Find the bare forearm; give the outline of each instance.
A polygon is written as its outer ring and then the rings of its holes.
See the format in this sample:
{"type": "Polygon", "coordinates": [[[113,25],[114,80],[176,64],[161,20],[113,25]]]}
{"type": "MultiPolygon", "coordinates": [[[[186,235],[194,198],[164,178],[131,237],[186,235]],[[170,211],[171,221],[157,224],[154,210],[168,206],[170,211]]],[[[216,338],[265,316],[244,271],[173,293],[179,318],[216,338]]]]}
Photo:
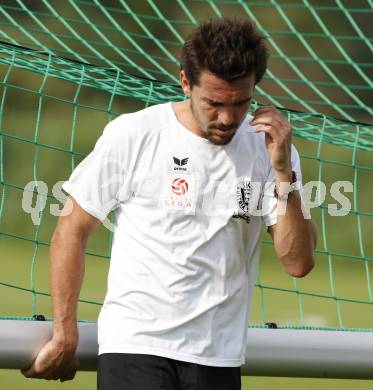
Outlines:
{"type": "Polygon", "coordinates": [[[29,378],[41,378],[65,381],[73,379],[79,365],[78,359],[76,355],[76,349],[78,345],[77,316],[77,303],[84,275],[84,252],[87,240],[91,232],[100,225],[100,221],[92,216],[79,206],[73,197],[69,197],[62,214],[59,218],[57,226],[51,241],[50,256],[51,261],[50,268],[50,277],[54,320],[53,325],[53,337],[42,347],[31,366],[22,370],[23,375],[29,378]]]}
{"type": "Polygon", "coordinates": [[[316,232],[310,219],[306,219],[301,208],[301,198],[298,191],[294,191],[289,196],[287,201],[279,201],[278,206],[278,213],[276,231],[274,237],[276,252],[278,256],[289,273],[294,276],[303,276],[309,272],[313,267],[314,263],[314,253],[316,242],[316,232]]]}
{"type": "Polygon", "coordinates": [[[86,241],[82,236],[71,231],[68,226],[58,226],[52,238],[50,254],[51,261],[50,270],[50,274],[54,324],[54,336],[60,339],[64,343],[76,343],[78,337],[77,330],[77,303],[84,275],[84,252],[86,241]]]}
{"type": "MultiPolygon", "coordinates": [[[[294,276],[303,276],[309,272],[312,268],[314,263],[313,253],[315,245],[315,237],[313,226],[310,220],[304,218],[302,214],[301,205],[301,200],[299,195],[296,191],[291,193],[287,202],[286,213],[282,212],[278,213],[277,223],[268,229],[274,241],[276,252],[288,273],[294,276]]],[[[296,153],[296,149],[292,150],[292,127],[289,121],[285,119],[275,107],[271,106],[269,107],[262,107],[256,110],[250,123],[252,126],[256,126],[255,133],[265,133],[265,143],[267,151],[271,161],[271,166],[275,175],[276,181],[276,189],[279,196],[277,211],[285,202],[286,196],[292,188],[288,188],[294,179],[292,174],[293,164],[297,162],[298,158],[292,159],[292,153],[296,153]],[[282,184],[285,184],[286,190],[282,184]]]]}

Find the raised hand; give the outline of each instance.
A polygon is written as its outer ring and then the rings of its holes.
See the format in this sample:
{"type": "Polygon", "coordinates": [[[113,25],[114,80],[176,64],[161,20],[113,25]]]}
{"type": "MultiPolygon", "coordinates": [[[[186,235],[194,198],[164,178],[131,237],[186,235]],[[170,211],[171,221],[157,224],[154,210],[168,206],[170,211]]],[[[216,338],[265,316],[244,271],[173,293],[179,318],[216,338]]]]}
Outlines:
{"type": "Polygon", "coordinates": [[[267,150],[269,154],[274,171],[280,173],[291,172],[291,140],[292,130],[290,124],[274,106],[267,106],[258,109],[253,113],[253,118],[250,122],[250,125],[257,126],[254,132],[264,132],[267,150]]]}

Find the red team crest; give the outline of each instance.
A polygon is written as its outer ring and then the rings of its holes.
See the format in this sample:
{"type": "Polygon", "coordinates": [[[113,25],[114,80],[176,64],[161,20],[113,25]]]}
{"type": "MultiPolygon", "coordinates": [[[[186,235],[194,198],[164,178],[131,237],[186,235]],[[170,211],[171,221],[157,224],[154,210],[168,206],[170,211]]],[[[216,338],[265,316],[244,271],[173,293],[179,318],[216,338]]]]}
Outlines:
{"type": "Polygon", "coordinates": [[[185,179],[179,178],[175,178],[172,182],[171,188],[172,188],[173,193],[174,193],[179,196],[186,194],[188,191],[188,183],[185,179]]]}

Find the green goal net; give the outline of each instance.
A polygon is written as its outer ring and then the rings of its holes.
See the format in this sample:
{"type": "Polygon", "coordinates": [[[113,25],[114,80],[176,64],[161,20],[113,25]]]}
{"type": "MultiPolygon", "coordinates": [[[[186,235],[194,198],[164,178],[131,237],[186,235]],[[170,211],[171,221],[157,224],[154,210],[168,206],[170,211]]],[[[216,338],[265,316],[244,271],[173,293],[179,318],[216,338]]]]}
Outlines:
{"type": "MultiPolygon", "coordinates": [[[[292,124],[295,144],[301,156],[304,183],[315,182],[308,204],[318,228],[318,243],[315,269],[304,280],[288,277],[275,258],[273,246],[267,234],[263,231],[263,250],[249,326],[263,326],[272,321],[279,327],[308,329],[371,330],[373,321],[373,245],[372,174],[373,128],[371,122],[372,81],[373,67],[371,62],[372,40],[368,34],[372,9],[370,1],[201,1],[165,1],[124,1],[44,0],[36,1],[0,1],[0,250],[2,270],[0,278],[0,319],[30,319],[39,314],[51,317],[48,275],[48,245],[64,198],[59,185],[92,149],[105,124],[119,114],[140,109],[153,104],[184,99],[178,84],[178,53],[187,33],[201,21],[213,16],[248,16],[267,37],[271,52],[270,66],[264,79],[257,88],[251,111],[262,105],[271,104],[279,108],[292,124]],[[332,195],[335,182],[341,183],[339,197],[332,195]],[[316,182],[323,182],[316,192],[316,182]]],[[[79,320],[95,321],[104,296],[111,241],[111,232],[102,226],[88,243],[86,274],[79,305],[79,320]]]]}

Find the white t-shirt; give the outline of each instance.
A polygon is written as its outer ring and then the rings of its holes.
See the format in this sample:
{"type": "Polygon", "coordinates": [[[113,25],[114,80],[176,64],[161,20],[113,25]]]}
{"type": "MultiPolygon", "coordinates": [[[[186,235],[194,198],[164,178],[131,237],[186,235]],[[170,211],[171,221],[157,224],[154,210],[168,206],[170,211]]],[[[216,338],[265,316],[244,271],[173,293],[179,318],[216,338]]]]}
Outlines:
{"type": "MultiPolygon", "coordinates": [[[[262,220],[269,227],[277,222],[276,201],[273,195],[274,175],[266,149],[263,133],[254,133],[249,124],[250,116],[243,122],[230,143],[224,146],[215,145],[182,126],[175,116],[171,103],[153,106],[135,113],[121,115],[106,126],[94,149],[74,171],[63,187],[84,210],[103,221],[111,210],[115,210],[115,227],[108,280],[108,289],[98,322],[99,353],[135,353],[156,355],[211,366],[239,366],[245,363],[246,338],[249,303],[258,265],[262,220]],[[263,217],[255,209],[262,204],[263,217]]],[[[293,145],[292,154],[293,168],[301,179],[299,156],[293,145]]]]}

